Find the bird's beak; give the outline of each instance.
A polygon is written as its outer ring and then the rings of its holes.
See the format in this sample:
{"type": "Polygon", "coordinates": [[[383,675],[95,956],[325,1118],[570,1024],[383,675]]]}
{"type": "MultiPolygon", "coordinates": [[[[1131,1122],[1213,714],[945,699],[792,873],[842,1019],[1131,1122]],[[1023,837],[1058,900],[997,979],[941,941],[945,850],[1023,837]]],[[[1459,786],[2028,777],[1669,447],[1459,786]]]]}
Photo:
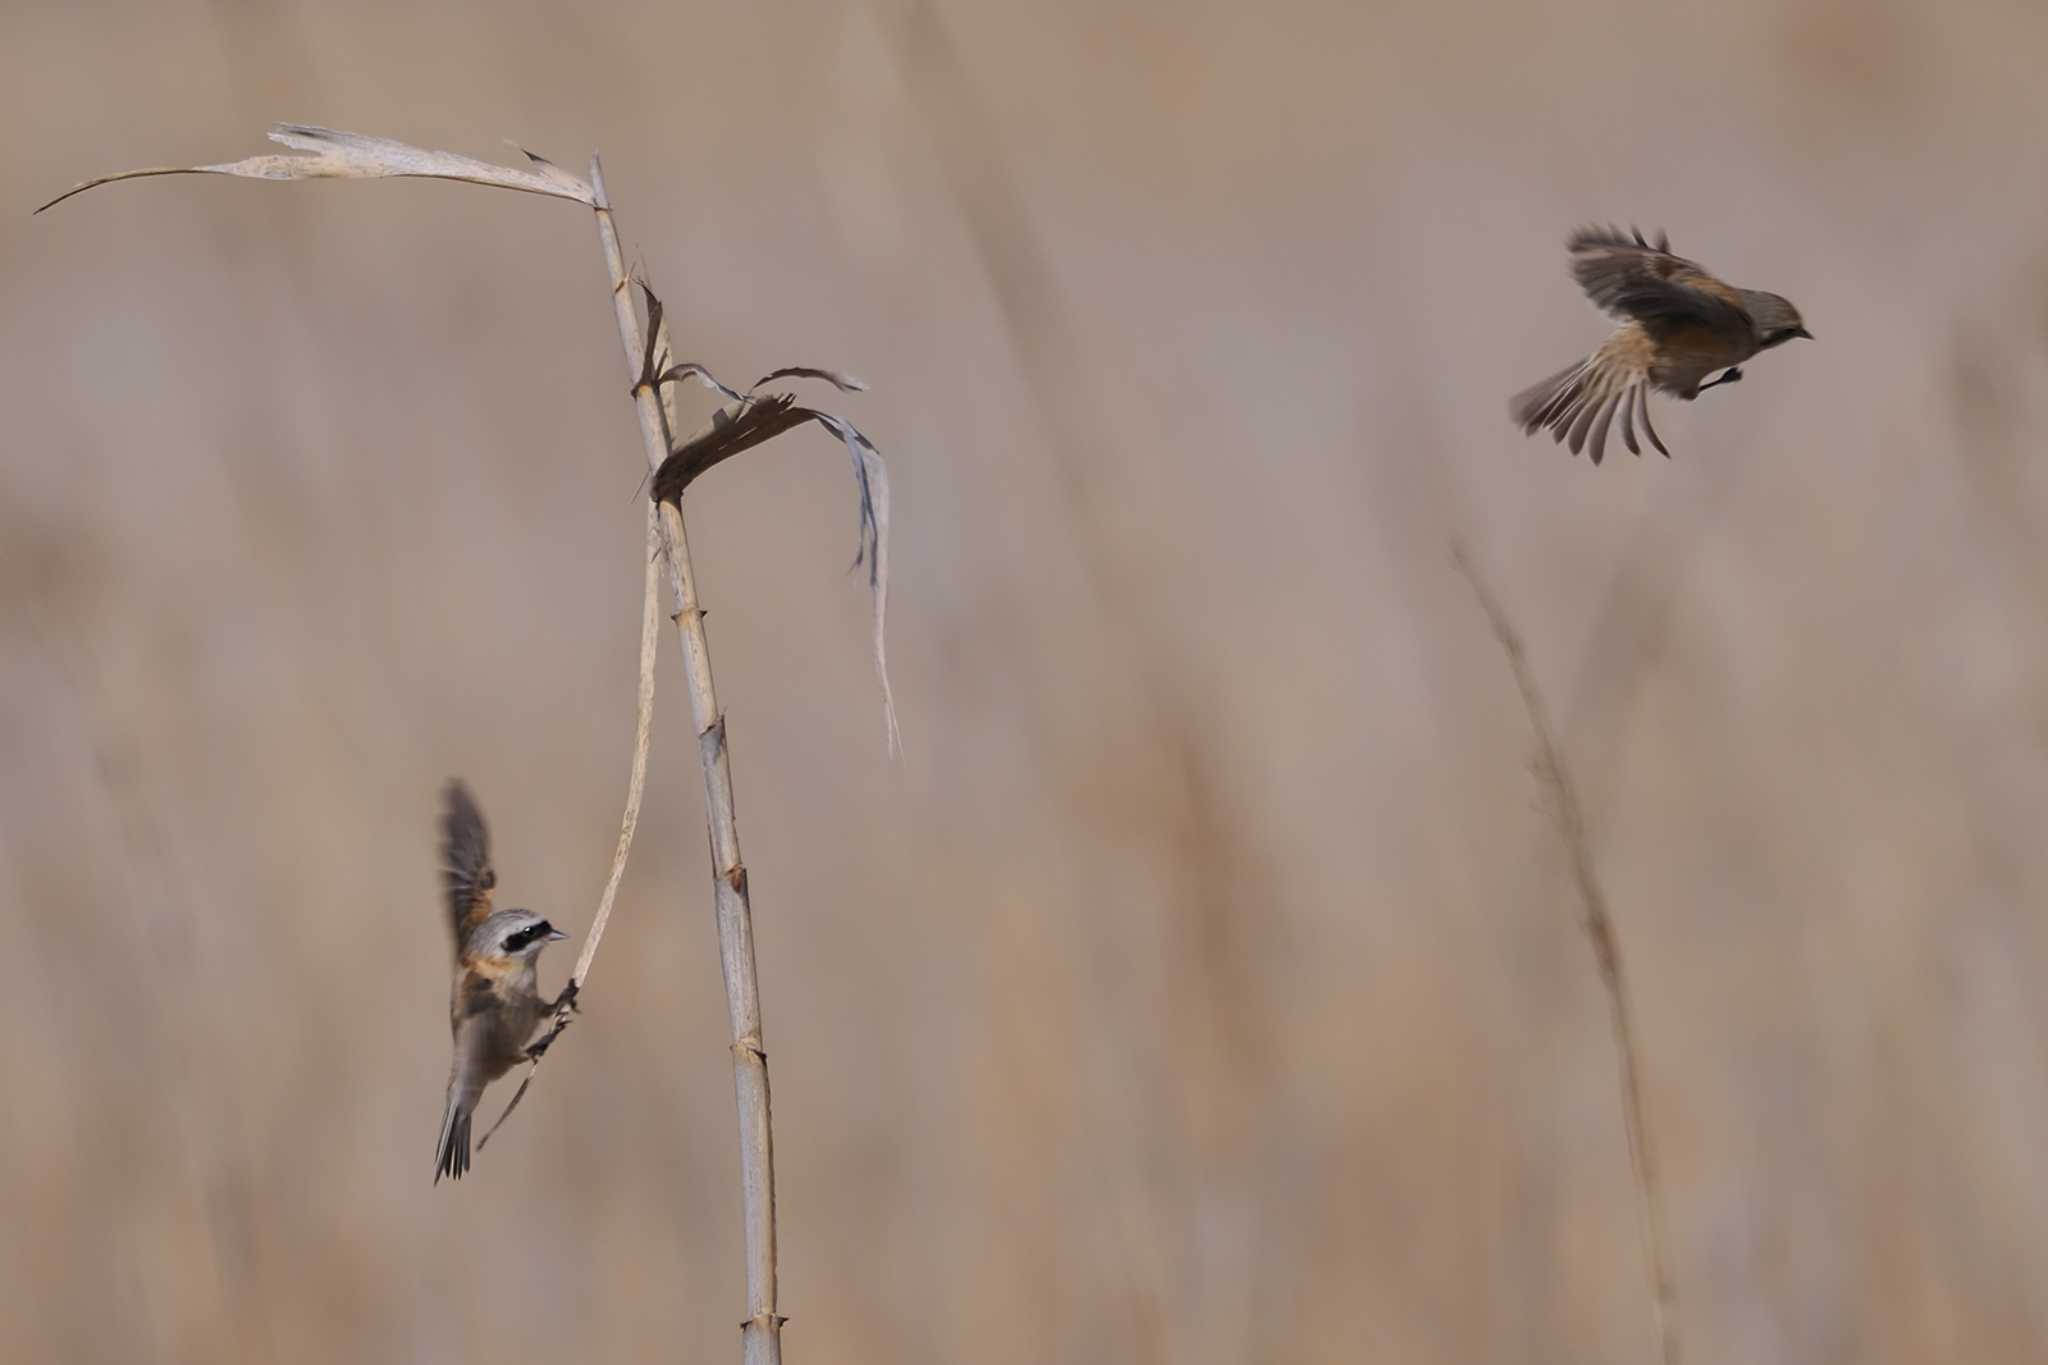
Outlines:
{"type": "Polygon", "coordinates": [[[1793,336],[1806,339],[1814,339],[1812,335],[1808,330],[1801,326],[1794,331],[1793,336]]]}
{"type": "Polygon", "coordinates": [[[569,936],[562,931],[551,929],[547,937],[547,941],[561,941],[566,940],[569,936]]]}

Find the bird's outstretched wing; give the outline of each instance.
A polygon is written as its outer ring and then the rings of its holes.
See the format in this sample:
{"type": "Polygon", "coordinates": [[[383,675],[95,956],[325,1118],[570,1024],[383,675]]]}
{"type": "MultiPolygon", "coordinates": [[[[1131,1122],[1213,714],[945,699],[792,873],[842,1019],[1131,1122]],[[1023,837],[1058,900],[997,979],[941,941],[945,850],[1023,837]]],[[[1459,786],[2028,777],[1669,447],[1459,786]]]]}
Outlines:
{"type": "Polygon", "coordinates": [[[1573,233],[1568,242],[1572,274],[1594,304],[1613,315],[1635,319],[1654,329],[1689,324],[1749,329],[1752,325],[1736,291],[1694,263],[1671,253],[1665,233],[1652,246],[1637,229],[1625,235],[1614,227],[1584,227],[1573,233]]]}
{"type": "Polygon", "coordinates": [[[444,812],[441,820],[444,885],[454,944],[458,954],[470,931],[491,913],[495,874],[490,860],[488,831],[478,806],[465,784],[458,779],[449,781],[444,796],[444,812]]]}

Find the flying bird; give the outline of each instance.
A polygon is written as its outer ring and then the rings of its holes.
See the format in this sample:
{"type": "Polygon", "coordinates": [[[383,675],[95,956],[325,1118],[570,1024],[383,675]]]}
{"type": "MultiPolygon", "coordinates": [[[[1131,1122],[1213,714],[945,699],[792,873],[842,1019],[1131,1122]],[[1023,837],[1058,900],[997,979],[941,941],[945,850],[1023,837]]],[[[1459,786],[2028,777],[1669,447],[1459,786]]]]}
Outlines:
{"type": "Polygon", "coordinates": [[[1610,422],[1619,413],[1622,439],[1632,453],[1640,454],[1633,425],[1639,419],[1651,444],[1670,456],[1650,423],[1646,395],[1654,388],[1690,401],[1705,389],[1740,380],[1742,362],[1794,338],[1812,339],[1795,306],[1779,295],[1729,286],[1697,264],[1672,254],[1665,233],[1653,245],[1634,229],[1626,236],[1616,228],[1584,227],[1568,239],[1572,275],[1595,304],[1623,322],[1595,353],[1514,396],[1509,415],[1528,434],[1547,427],[1576,454],[1589,443],[1593,465],[1601,462],[1610,422]],[[1711,383],[1701,383],[1716,370],[1726,371],[1711,383]]]}
{"type": "Polygon", "coordinates": [[[543,1000],[538,991],[535,962],[548,944],[567,938],[542,916],[523,909],[494,910],[491,897],[496,883],[487,828],[473,796],[460,780],[447,785],[441,819],[443,875],[455,959],[450,1011],[453,1052],[443,1120],[436,1148],[435,1184],[444,1175],[458,1180],[469,1169],[472,1116],[485,1087],[529,1056],[529,1043],[542,1018],[564,1004],[574,1007],[577,985],[573,979],[554,1001],[543,1000]]]}

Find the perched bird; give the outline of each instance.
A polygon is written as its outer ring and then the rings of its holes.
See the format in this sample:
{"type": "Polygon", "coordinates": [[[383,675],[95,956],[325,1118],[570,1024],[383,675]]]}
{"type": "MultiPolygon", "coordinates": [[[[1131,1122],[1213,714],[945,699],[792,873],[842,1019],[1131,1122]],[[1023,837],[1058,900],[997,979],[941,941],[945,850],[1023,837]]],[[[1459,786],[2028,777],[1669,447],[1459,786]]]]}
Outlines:
{"type": "Polygon", "coordinates": [[[458,1179],[469,1169],[472,1116],[485,1087],[529,1056],[529,1041],[543,1017],[563,1004],[574,1006],[577,984],[572,980],[553,1002],[539,995],[535,966],[546,945],[567,938],[543,917],[523,909],[493,910],[492,893],[497,879],[490,858],[488,831],[475,800],[461,780],[447,785],[441,822],[444,884],[456,959],[450,1009],[453,1052],[444,1116],[437,1145],[435,1184],[444,1175],[458,1179]]]}
{"type": "Polygon", "coordinates": [[[1692,262],[1672,254],[1664,233],[1653,246],[1635,229],[1626,237],[1616,228],[1585,227],[1567,240],[1573,276],[1596,305],[1624,321],[1594,354],[1514,396],[1510,416],[1528,434],[1546,426],[1577,455],[1590,438],[1592,463],[1601,463],[1609,424],[1618,411],[1623,442],[1639,455],[1633,419],[1639,417],[1651,443],[1670,456],[1650,424],[1646,394],[1653,387],[1689,401],[1706,388],[1740,380],[1742,361],[1794,338],[1812,339],[1795,307],[1781,295],[1731,287],[1692,262]],[[1709,384],[1700,382],[1717,369],[1726,372],[1709,384]]]}

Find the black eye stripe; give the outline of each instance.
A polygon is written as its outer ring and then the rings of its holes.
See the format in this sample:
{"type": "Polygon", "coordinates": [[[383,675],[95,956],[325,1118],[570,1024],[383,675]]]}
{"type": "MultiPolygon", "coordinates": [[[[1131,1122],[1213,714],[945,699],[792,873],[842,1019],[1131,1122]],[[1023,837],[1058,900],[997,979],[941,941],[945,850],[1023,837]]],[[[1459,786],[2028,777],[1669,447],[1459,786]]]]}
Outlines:
{"type": "Polygon", "coordinates": [[[501,951],[508,954],[519,953],[536,942],[546,938],[553,932],[552,924],[544,919],[534,924],[524,927],[507,934],[501,943],[501,951]]]}

